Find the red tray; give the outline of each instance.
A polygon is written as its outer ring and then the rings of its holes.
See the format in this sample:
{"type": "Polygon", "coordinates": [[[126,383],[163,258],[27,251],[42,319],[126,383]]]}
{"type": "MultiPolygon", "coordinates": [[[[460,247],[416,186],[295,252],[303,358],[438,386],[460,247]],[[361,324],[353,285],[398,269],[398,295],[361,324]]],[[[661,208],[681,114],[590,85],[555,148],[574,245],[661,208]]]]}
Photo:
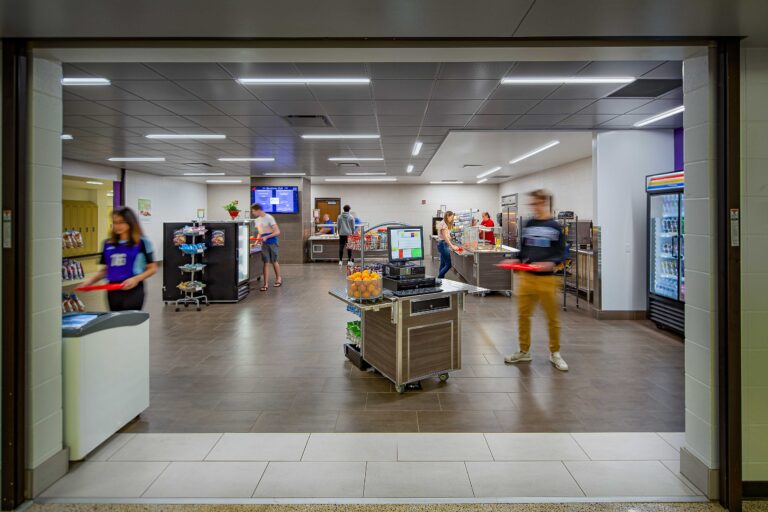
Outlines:
{"type": "Polygon", "coordinates": [[[120,290],[123,288],[123,284],[107,284],[103,285],[82,286],[74,289],[77,291],[98,291],[102,290],[111,291],[120,290]]]}
{"type": "Polygon", "coordinates": [[[495,266],[502,269],[507,269],[521,271],[538,271],[539,269],[534,265],[523,263],[500,263],[495,266]]]}

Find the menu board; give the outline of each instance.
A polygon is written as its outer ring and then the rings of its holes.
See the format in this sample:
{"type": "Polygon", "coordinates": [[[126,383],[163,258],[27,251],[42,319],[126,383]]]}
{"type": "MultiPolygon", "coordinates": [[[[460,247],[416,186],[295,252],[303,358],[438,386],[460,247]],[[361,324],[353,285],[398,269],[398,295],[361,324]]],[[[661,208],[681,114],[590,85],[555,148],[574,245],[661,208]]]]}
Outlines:
{"type": "Polygon", "coordinates": [[[298,187],[292,186],[257,186],[252,188],[252,202],[260,204],[266,213],[285,214],[294,213],[298,213],[298,187]]]}

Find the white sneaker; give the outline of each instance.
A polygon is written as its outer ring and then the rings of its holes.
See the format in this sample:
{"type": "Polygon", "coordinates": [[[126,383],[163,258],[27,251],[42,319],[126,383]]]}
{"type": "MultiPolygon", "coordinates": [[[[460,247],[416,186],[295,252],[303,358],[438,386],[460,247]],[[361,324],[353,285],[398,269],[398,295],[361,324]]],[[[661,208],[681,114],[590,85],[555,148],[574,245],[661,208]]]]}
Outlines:
{"type": "Polygon", "coordinates": [[[354,265],[354,262],[350,260],[349,262],[348,260],[347,266],[351,266],[350,267],[354,265]]]}
{"type": "Polygon", "coordinates": [[[559,352],[554,352],[550,354],[550,361],[555,367],[557,369],[561,371],[568,371],[569,369],[568,365],[562,357],[559,352]]]}
{"type": "Polygon", "coordinates": [[[532,357],[530,352],[519,351],[515,353],[508,356],[504,359],[505,363],[509,364],[513,364],[521,362],[528,362],[532,361],[532,357]]]}
{"type": "Polygon", "coordinates": [[[338,265],[341,266],[343,265],[343,263],[340,259],[338,265]]]}

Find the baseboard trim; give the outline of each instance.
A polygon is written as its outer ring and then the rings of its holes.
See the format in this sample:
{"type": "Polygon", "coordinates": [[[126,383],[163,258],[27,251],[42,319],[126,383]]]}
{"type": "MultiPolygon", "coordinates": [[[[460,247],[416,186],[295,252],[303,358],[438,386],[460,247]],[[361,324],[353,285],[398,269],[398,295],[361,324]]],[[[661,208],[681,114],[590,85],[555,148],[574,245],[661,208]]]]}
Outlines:
{"type": "Polygon", "coordinates": [[[34,498],[38,496],[54,483],[67,474],[69,467],[69,448],[65,447],[55,454],[34,468],[27,470],[27,479],[29,486],[28,498],[34,498]]]}
{"type": "Polygon", "coordinates": [[[647,319],[647,311],[644,310],[640,311],[601,310],[593,309],[592,314],[597,320],[643,320],[647,319]]]}
{"type": "Polygon", "coordinates": [[[680,451],[680,472],[684,476],[706,496],[711,500],[716,500],[719,496],[719,470],[710,468],[695,455],[683,447],[680,451]]]}
{"type": "Polygon", "coordinates": [[[743,496],[745,499],[760,498],[768,498],[768,481],[744,481],[742,484],[743,492],[743,496]]]}

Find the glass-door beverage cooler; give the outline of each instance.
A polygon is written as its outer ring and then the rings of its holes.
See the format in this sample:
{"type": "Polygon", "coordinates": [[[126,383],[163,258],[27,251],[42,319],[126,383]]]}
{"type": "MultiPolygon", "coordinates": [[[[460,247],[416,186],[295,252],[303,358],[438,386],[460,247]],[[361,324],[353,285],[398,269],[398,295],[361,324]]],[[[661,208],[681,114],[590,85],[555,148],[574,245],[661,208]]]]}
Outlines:
{"type": "Polygon", "coordinates": [[[648,317],[660,327],[683,335],[685,323],[684,316],[685,288],[684,257],[684,204],[683,200],[684,180],[684,172],[678,172],[647,176],[646,181],[646,190],[648,194],[648,317]]]}

